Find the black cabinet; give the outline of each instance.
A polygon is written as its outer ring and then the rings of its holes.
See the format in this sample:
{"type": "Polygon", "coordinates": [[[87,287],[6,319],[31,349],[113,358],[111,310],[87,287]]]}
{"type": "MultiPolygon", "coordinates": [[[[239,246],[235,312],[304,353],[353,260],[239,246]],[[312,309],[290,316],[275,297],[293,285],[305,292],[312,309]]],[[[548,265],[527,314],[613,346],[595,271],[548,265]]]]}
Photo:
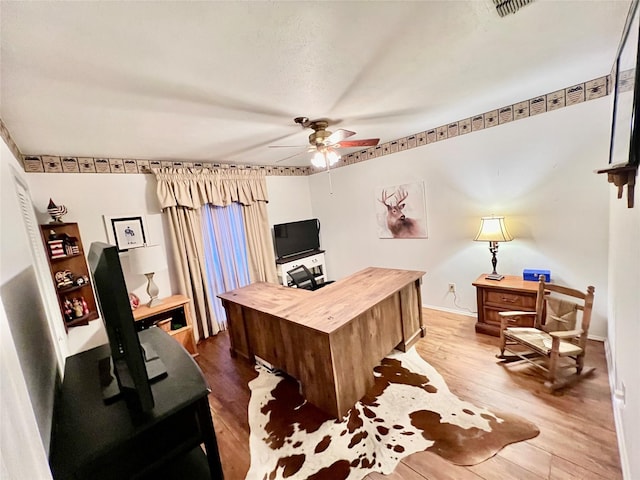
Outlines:
{"type": "Polygon", "coordinates": [[[155,408],[143,416],[132,415],[122,398],[110,404],[104,404],[98,374],[98,362],[109,354],[109,346],[105,345],[70,357],[66,361],[64,381],[56,401],[51,447],[50,464],[54,479],[83,479],[100,480],[189,478],[194,480],[204,478],[217,480],[223,478],[216,438],[207,397],[209,390],[201,371],[188,353],[165,332],[158,328],[150,328],[139,333],[140,341],[151,346],[159,353],[167,371],[167,376],[152,384],[155,408]]]}

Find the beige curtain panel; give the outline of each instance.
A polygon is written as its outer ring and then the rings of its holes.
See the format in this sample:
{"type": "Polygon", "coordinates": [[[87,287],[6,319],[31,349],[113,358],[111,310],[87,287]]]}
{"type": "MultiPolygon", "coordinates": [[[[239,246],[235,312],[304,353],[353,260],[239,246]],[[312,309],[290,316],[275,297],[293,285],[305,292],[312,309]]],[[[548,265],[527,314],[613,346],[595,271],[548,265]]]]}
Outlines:
{"type": "Polygon", "coordinates": [[[172,169],[153,169],[157,182],[157,194],[161,207],[168,219],[176,270],[179,276],[178,282],[181,292],[191,298],[194,306],[197,340],[216,334],[219,329],[207,291],[205,270],[204,251],[199,209],[207,203],[222,207],[237,202],[243,206],[243,211],[250,278],[251,282],[263,281],[277,283],[274,249],[267,214],[266,203],[268,202],[265,172],[257,170],[210,170],[172,169]]]}
{"type": "Polygon", "coordinates": [[[165,168],[153,170],[157,180],[157,194],[162,209],[173,206],[181,206],[196,209],[208,203],[218,206],[226,206],[233,202],[239,203],[245,206],[254,204],[256,202],[268,202],[265,174],[262,170],[210,169],[195,170],[187,169],[172,169],[165,168]]]}
{"type": "Polygon", "coordinates": [[[207,278],[205,271],[204,248],[202,238],[202,231],[200,215],[197,210],[177,207],[169,207],[164,211],[169,223],[170,241],[174,256],[174,264],[177,274],[177,281],[180,292],[192,299],[195,325],[194,333],[196,341],[217,334],[220,330],[218,323],[214,317],[211,300],[207,294],[207,278]]]}
{"type": "Polygon", "coordinates": [[[265,202],[257,202],[250,205],[243,206],[243,212],[247,249],[249,272],[251,282],[263,281],[273,283],[278,283],[273,242],[271,234],[270,226],[268,222],[267,211],[265,202]]]}

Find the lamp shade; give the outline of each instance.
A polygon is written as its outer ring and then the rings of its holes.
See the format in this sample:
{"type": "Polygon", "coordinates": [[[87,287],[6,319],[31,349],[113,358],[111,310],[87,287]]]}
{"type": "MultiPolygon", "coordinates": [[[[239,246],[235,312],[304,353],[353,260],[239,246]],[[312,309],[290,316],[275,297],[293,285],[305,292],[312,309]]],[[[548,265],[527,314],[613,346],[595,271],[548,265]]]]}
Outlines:
{"type": "Polygon", "coordinates": [[[477,241],[504,242],[513,240],[513,236],[508,232],[504,223],[504,216],[490,216],[488,217],[482,217],[480,228],[474,240],[477,241]]]}
{"type": "Polygon", "coordinates": [[[166,258],[160,245],[154,245],[152,246],[146,246],[128,250],[130,253],[130,268],[134,273],[143,274],[154,273],[167,268],[166,258]]]}

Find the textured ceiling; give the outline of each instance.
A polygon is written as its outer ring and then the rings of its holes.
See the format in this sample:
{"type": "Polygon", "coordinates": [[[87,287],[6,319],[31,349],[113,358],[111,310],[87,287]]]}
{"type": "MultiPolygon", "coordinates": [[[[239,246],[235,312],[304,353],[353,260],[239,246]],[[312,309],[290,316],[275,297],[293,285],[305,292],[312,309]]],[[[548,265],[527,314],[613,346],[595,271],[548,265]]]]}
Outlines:
{"type": "Polygon", "coordinates": [[[1,0],[1,117],[23,154],[224,162],[267,165],[308,165],[307,138],[310,132],[293,123],[293,117],[328,118],[335,124],[328,129],[344,128],[358,132],[354,139],[375,137],[384,142],[601,76],[610,72],[630,2],[626,1],[537,1],[501,19],[491,0],[403,2],[31,2],[1,0]],[[293,145],[297,148],[269,148],[269,145],[293,145]]]}

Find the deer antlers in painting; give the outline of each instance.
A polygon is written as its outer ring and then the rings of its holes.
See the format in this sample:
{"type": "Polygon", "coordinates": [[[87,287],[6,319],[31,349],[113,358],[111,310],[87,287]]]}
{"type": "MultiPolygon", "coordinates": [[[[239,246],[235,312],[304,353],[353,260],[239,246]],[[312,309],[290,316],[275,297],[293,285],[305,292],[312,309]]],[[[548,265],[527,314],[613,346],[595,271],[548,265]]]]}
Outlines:
{"type": "Polygon", "coordinates": [[[401,186],[394,193],[387,195],[386,190],[382,190],[381,198],[379,200],[387,209],[386,223],[389,230],[394,238],[408,238],[420,236],[422,232],[416,220],[406,217],[403,211],[408,194],[401,186]],[[394,206],[388,201],[394,196],[396,200],[394,206]]]}

